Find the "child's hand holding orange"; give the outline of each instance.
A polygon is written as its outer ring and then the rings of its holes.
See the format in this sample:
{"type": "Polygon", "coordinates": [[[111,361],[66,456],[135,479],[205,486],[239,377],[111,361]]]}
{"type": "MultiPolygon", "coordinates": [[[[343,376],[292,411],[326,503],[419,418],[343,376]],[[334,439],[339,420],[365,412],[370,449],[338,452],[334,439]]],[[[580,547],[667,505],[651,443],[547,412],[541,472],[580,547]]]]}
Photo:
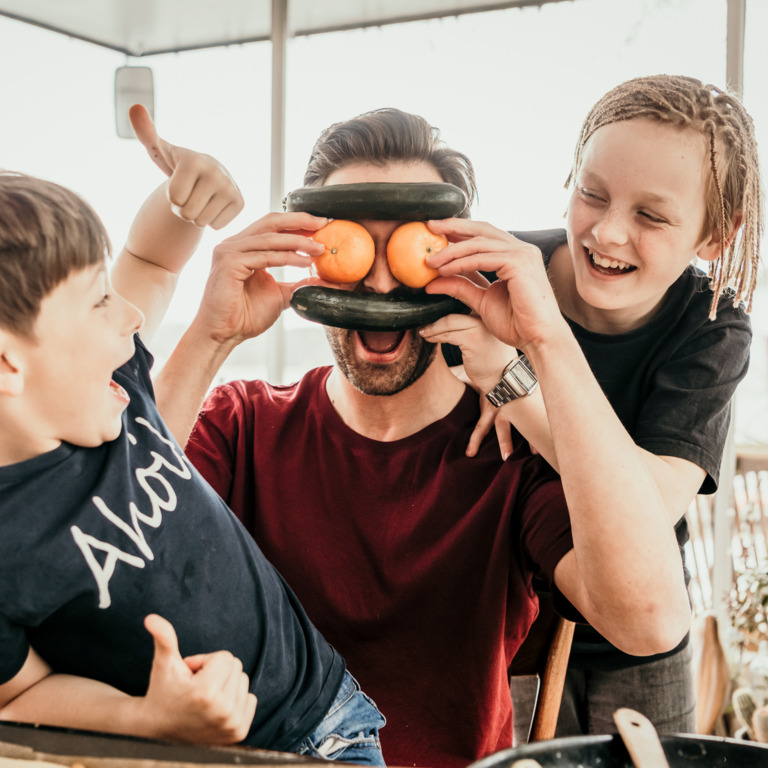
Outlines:
{"type": "Polygon", "coordinates": [[[441,250],[449,244],[447,238],[443,235],[432,232],[424,222],[414,221],[403,224],[392,233],[387,245],[387,257],[391,272],[398,281],[411,288],[421,288],[438,276],[438,271],[426,265],[425,261],[428,256],[441,250]]]}

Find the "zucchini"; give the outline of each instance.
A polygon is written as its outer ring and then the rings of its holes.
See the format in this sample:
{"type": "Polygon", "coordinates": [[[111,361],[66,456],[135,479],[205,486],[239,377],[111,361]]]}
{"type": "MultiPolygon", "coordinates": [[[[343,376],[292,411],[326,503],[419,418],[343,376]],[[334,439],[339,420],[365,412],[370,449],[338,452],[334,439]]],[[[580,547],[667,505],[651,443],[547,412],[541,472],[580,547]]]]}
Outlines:
{"type": "Polygon", "coordinates": [[[289,192],[283,200],[283,211],[293,212],[298,211],[331,218],[394,220],[410,221],[448,218],[459,214],[466,209],[467,202],[464,192],[456,185],[434,182],[412,183],[372,182],[368,183],[329,185],[321,187],[305,187],[289,192]]]}
{"type": "Polygon", "coordinates": [[[430,323],[448,314],[455,313],[467,314],[471,311],[465,304],[450,296],[424,293],[411,295],[360,293],[312,285],[298,287],[293,293],[289,304],[301,317],[324,325],[353,330],[372,331],[406,330],[430,323]]]}

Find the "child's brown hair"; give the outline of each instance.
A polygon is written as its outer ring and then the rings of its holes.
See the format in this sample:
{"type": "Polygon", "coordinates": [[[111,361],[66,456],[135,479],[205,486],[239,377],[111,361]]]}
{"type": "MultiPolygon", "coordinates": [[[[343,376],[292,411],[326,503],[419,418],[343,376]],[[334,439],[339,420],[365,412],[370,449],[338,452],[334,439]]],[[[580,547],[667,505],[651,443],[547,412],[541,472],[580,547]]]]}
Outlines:
{"type": "Polygon", "coordinates": [[[706,214],[702,238],[718,230],[721,242],[721,256],[709,265],[709,276],[714,294],[709,316],[714,317],[720,296],[730,288],[734,290],[733,305],[743,302],[749,312],[756,284],[763,224],[763,203],[757,146],[752,120],[738,98],[716,87],[690,77],[662,75],[634,78],[611,90],[596,103],[584,121],[576,148],[571,172],[566,183],[566,188],[578,172],[586,142],[601,126],[637,118],[650,119],[700,132],[707,142],[711,171],[706,196],[706,214]]]}
{"type": "Polygon", "coordinates": [[[31,337],[42,299],[73,272],[104,261],[111,252],[109,240],[102,222],[90,206],[73,192],[52,182],[23,174],[0,171],[0,326],[16,334],[31,337]]]}

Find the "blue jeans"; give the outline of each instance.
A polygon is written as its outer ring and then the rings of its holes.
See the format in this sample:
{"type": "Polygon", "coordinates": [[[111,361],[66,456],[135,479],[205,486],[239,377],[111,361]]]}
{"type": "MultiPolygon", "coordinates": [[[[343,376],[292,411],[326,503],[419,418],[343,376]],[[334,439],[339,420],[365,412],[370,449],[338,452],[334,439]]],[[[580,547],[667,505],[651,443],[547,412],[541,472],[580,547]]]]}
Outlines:
{"type": "Polygon", "coordinates": [[[590,734],[616,733],[616,728],[612,715],[620,707],[628,707],[645,714],[660,733],[696,733],[695,700],[692,669],[692,649],[690,641],[687,646],[673,655],[657,661],[617,670],[568,669],[556,731],[556,737],[590,734]]]}
{"type": "Polygon", "coordinates": [[[372,700],[362,692],[359,685],[349,672],[346,672],[336,697],[328,712],[314,731],[297,745],[288,751],[308,756],[333,761],[371,766],[385,766],[379,739],[379,730],[386,722],[372,700]]]}

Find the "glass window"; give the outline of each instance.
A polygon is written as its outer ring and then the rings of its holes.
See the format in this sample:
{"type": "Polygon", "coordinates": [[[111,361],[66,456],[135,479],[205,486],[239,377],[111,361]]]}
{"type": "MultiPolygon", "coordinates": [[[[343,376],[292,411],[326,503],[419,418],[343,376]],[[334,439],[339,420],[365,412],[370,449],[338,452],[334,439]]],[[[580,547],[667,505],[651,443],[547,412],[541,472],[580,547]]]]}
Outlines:
{"type": "MultiPolygon", "coordinates": [[[[689,74],[718,84],[725,83],[726,0],[639,0],[628,4],[609,0],[581,0],[298,38],[288,41],[286,190],[299,186],[314,138],[329,124],[379,106],[395,106],[424,115],[452,145],[469,155],[476,167],[481,197],[472,215],[511,230],[560,226],[566,200],[563,188],[579,126],[590,105],[613,85],[634,76],[664,72],[689,74]]],[[[197,308],[213,246],[269,210],[271,45],[260,43],[130,60],[120,54],[0,16],[0,94],[4,117],[0,125],[0,166],[51,178],[82,193],[102,215],[117,249],[123,243],[133,215],[151,188],[164,179],[135,142],[116,138],[113,109],[114,69],[129,63],[150,66],[154,72],[157,124],[162,137],[215,155],[232,171],[246,198],[246,210],[222,232],[206,232],[201,249],[186,272],[153,347],[160,365],[197,308]]],[[[267,376],[270,361],[282,358],[280,381],[294,380],[309,367],[331,361],[322,330],[286,311],[280,328],[244,345],[232,355],[220,378],[267,376]]],[[[764,269],[753,315],[755,330],[752,365],[737,404],[737,441],[768,440],[768,290],[764,269]]],[[[768,26],[767,4],[748,0],[744,99],[756,122],[764,159],[768,142],[768,108],[763,75],[768,63],[760,32],[768,26]]]]}
{"type": "MultiPolygon", "coordinates": [[[[737,393],[735,411],[735,433],[737,443],[760,443],[764,446],[768,445],[768,277],[764,255],[758,275],[758,288],[754,297],[752,314],[753,338],[749,373],[737,393]]],[[[768,69],[768,51],[765,46],[764,31],[768,24],[768,5],[760,0],[749,0],[746,4],[744,77],[744,103],[754,119],[761,162],[762,177],[764,186],[768,184],[768,91],[764,74],[768,69]]],[[[764,236],[762,251],[765,255],[768,241],[764,236]]]]}
{"type": "MultiPolygon", "coordinates": [[[[311,146],[321,131],[332,123],[378,107],[393,106],[422,115],[441,130],[443,139],[472,158],[477,174],[480,199],[472,215],[506,229],[535,229],[561,226],[567,199],[563,189],[581,122],[594,101],[613,86],[632,77],[666,72],[686,74],[715,83],[725,82],[726,0],[645,0],[620,4],[610,0],[580,0],[375,28],[294,39],[289,46],[286,175],[288,188],[299,187],[311,146]],[[697,35],[683,36],[679,30],[695,28],[697,35]]],[[[309,342],[314,335],[314,354],[328,355],[322,332],[287,312],[284,319],[287,339],[300,331],[309,342]]],[[[307,360],[293,355],[289,342],[286,379],[296,379],[307,360]]]]}

